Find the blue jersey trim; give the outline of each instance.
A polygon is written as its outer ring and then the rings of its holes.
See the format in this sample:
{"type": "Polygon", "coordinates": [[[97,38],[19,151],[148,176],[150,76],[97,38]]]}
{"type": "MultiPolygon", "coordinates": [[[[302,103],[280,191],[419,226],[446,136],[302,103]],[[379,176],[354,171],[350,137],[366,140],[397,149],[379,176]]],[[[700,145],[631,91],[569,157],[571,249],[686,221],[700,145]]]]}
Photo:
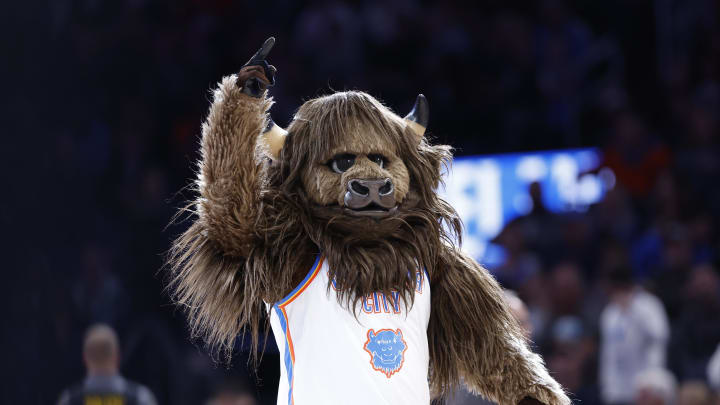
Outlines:
{"type": "Polygon", "coordinates": [[[287,324],[284,315],[281,310],[276,303],[273,307],[279,320],[281,327],[283,331],[283,337],[285,341],[285,348],[284,361],[285,367],[287,371],[288,383],[288,404],[291,405],[292,403],[292,394],[293,368],[293,364],[291,354],[287,337],[287,324]]]}
{"type": "Polygon", "coordinates": [[[293,385],[294,363],[293,352],[290,346],[291,344],[288,324],[289,320],[283,307],[296,298],[308,285],[319,270],[322,255],[318,254],[308,273],[300,284],[281,300],[274,304],[273,307],[279,320],[282,329],[285,342],[285,352],[283,360],[287,372],[288,384],[288,404],[293,405],[293,385]]]}

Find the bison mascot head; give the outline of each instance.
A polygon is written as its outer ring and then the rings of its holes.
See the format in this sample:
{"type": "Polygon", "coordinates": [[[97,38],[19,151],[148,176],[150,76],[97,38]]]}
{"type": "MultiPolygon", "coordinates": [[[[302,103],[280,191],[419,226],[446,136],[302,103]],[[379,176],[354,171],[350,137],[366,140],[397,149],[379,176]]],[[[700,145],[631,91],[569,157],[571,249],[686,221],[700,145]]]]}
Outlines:
{"type": "MultiPolygon", "coordinates": [[[[423,95],[418,96],[414,109],[406,118],[402,118],[371,96],[363,92],[350,91],[335,93],[308,101],[300,107],[288,129],[284,144],[277,157],[267,167],[267,180],[264,199],[269,203],[284,200],[282,208],[261,219],[262,227],[283,236],[257,252],[257,260],[267,266],[297,266],[298,252],[321,251],[329,262],[331,275],[342,288],[341,298],[356,298],[375,291],[387,292],[400,286],[409,293],[414,283],[408,283],[408,271],[418,267],[433,268],[441,244],[448,239],[447,230],[459,231],[459,221],[453,209],[436,194],[442,165],[451,157],[448,146],[430,146],[423,136],[427,124],[428,106],[423,95]]],[[[282,136],[276,129],[266,133],[266,138],[282,136]]]]}

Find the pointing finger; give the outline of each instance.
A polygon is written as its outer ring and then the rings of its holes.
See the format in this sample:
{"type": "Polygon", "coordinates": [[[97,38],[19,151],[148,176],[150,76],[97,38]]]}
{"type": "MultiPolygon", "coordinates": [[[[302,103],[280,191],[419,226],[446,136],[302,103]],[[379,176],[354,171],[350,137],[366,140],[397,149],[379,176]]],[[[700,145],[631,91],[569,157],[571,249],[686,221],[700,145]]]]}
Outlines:
{"type": "Polygon", "coordinates": [[[275,42],[275,37],[269,37],[263,44],[261,48],[255,53],[248,63],[249,64],[253,62],[257,62],[265,60],[273,47],[275,42]]]}

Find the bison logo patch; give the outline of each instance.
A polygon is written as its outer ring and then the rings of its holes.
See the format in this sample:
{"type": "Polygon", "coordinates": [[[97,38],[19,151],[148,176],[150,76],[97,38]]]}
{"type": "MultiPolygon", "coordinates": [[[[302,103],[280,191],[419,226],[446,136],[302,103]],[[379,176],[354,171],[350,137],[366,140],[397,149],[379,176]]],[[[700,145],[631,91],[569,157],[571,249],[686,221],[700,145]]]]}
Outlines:
{"type": "Polygon", "coordinates": [[[377,331],[370,329],[367,333],[367,340],[364,346],[364,350],[368,352],[371,357],[370,362],[373,369],[381,372],[389,378],[401,369],[404,361],[404,354],[407,349],[407,345],[403,338],[402,331],[399,329],[394,330],[388,329],[382,329],[377,331]]]}

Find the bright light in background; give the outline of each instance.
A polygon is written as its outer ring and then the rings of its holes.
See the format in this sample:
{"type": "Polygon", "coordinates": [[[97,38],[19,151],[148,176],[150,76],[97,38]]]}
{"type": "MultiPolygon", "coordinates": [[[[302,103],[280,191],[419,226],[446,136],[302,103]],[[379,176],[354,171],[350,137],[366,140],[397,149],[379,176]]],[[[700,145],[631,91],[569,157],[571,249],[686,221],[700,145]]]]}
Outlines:
{"type": "Polygon", "coordinates": [[[440,190],[444,198],[454,206],[464,223],[463,250],[490,267],[501,263],[502,257],[489,241],[499,233],[508,221],[531,212],[533,205],[528,189],[532,182],[540,183],[543,193],[543,203],[552,212],[585,211],[592,204],[601,200],[607,190],[614,187],[615,177],[611,170],[603,167],[597,174],[587,172],[597,170],[601,161],[599,152],[595,149],[574,149],[570,150],[494,155],[456,158],[449,173],[445,173],[445,187],[440,190]]]}
{"type": "MultiPolygon", "coordinates": [[[[460,159],[454,161],[450,175],[445,177],[445,196],[452,196],[451,202],[463,221],[466,235],[482,235],[497,234],[502,228],[503,209],[500,193],[487,193],[486,190],[500,190],[501,170],[495,159],[476,158],[472,160],[460,159]]],[[[483,257],[486,245],[486,239],[470,237],[464,240],[463,249],[474,257],[483,257]]]]}
{"type": "Polygon", "coordinates": [[[547,175],[547,163],[539,156],[532,156],[522,157],[517,164],[516,172],[518,179],[528,182],[539,181],[547,175]]]}

